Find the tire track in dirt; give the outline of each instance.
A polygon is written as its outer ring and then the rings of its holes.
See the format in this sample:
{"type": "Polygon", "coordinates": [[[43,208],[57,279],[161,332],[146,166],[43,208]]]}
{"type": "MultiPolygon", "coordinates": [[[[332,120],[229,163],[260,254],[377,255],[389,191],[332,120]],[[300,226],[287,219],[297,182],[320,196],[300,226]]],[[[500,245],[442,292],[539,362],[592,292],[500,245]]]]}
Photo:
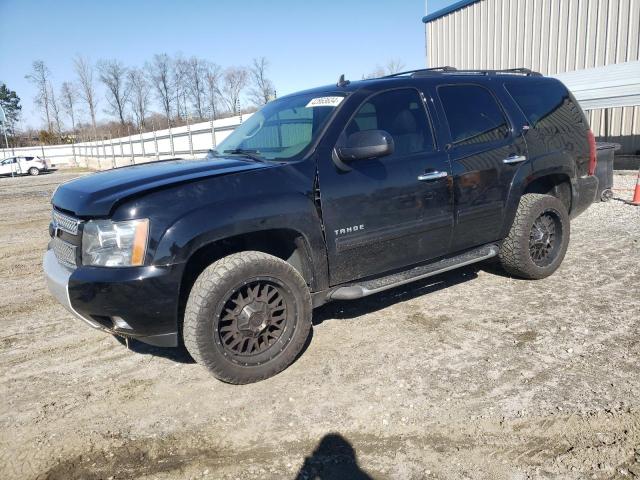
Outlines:
{"type": "MultiPolygon", "coordinates": [[[[431,470],[435,478],[455,478],[466,469],[474,468],[478,472],[489,474],[504,467],[505,460],[530,474],[556,475],[562,472],[573,472],[569,478],[580,478],[587,475],[596,479],[608,478],[622,469],[640,472],[640,467],[633,445],[640,446],[640,414],[637,410],[622,409],[615,411],[504,421],[484,421],[425,426],[426,434],[413,433],[385,436],[355,432],[343,434],[355,448],[362,468],[368,468],[378,478],[386,478],[385,474],[375,468],[375,457],[384,457],[399,452],[421,455],[437,469],[436,457],[443,456],[452,460],[445,471],[431,470]]],[[[65,458],[36,477],[57,480],[116,478],[142,477],[166,474],[187,478],[205,469],[216,479],[219,472],[246,478],[294,478],[283,466],[283,461],[298,463],[313,450],[315,445],[312,439],[273,445],[255,444],[249,448],[225,444],[221,435],[184,432],[177,436],[124,439],[101,445],[96,443],[88,449],[65,458]],[[256,467],[259,475],[251,476],[251,467],[256,467]]],[[[325,461],[334,461],[329,454],[325,461]]]]}

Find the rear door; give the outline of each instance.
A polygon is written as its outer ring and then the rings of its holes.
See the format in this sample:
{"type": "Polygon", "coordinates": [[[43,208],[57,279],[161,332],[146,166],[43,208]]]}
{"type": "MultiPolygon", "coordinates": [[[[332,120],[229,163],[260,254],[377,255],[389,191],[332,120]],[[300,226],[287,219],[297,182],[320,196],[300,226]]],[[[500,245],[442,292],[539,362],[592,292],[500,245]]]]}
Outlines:
{"type": "Polygon", "coordinates": [[[383,157],[349,162],[349,171],[339,170],[329,157],[319,161],[319,178],[322,207],[330,265],[330,278],[333,285],[397,269],[442,255],[448,251],[453,219],[450,169],[447,154],[436,145],[422,94],[414,88],[400,88],[373,94],[361,103],[343,129],[338,140],[338,147],[350,135],[359,131],[382,129],[392,136],[395,146],[394,154],[383,157]]]}
{"type": "Polygon", "coordinates": [[[454,215],[455,221],[452,240],[452,251],[458,251],[500,239],[505,205],[511,182],[517,169],[527,161],[527,148],[520,129],[515,129],[505,110],[491,89],[484,85],[468,83],[438,85],[436,89],[437,97],[448,126],[449,142],[448,151],[452,169],[454,196],[454,215]]]}
{"type": "Polygon", "coordinates": [[[37,167],[38,169],[39,165],[34,165],[32,161],[34,157],[19,157],[19,167],[21,171],[21,173],[25,173],[28,172],[29,168],[33,166],[37,167]]]}

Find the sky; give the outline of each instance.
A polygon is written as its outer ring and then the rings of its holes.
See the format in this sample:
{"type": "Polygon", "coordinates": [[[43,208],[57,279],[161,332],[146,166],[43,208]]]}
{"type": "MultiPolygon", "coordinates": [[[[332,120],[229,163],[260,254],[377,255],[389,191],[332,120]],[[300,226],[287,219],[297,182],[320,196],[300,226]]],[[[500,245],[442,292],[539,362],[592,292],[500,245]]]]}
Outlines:
{"type": "MultiPolygon", "coordinates": [[[[421,21],[427,4],[429,14],[453,3],[457,0],[309,0],[186,0],[182,1],[62,0],[0,0],[0,81],[19,94],[22,106],[22,127],[39,127],[42,123],[41,114],[33,102],[35,88],[25,77],[34,60],[43,60],[50,70],[56,92],[63,81],[74,80],[73,57],[79,53],[93,61],[115,58],[130,66],[141,66],[156,53],[181,54],[185,57],[195,55],[224,66],[249,66],[253,58],[264,56],[270,61],[269,75],[279,96],[307,88],[336,82],[341,73],[352,79],[358,79],[390,59],[399,59],[410,69],[423,67],[425,63],[424,25],[421,21]]],[[[99,117],[106,120],[104,90],[99,86],[99,117]]]]}

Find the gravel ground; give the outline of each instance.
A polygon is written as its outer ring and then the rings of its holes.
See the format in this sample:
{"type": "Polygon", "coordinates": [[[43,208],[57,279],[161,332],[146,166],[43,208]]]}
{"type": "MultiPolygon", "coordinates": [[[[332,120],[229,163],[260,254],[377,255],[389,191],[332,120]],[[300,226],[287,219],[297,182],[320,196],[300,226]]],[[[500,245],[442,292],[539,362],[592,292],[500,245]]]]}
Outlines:
{"type": "MultiPolygon", "coordinates": [[[[0,297],[0,347],[0,478],[101,479],[145,478],[150,479],[220,478],[225,479],[340,478],[421,479],[640,478],[640,209],[617,201],[595,204],[572,223],[572,239],[566,259],[557,273],[541,282],[510,279],[492,265],[478,265],[358,301],[328,304],[315,312],[313,337],[301,359],[275,378],[245,387],[220,384],[182,350],[155,348],[133,342],[128,349],[114,338],[85,327],[47,295],[40,266],[46,246],[50,196],[56,185],[79,174],[59,172],[34,178],[0,178],[0,276],[4,292],[0,297]]],[[[616,196],[630,198],[636,173],[616,175],[616,196]]]]}

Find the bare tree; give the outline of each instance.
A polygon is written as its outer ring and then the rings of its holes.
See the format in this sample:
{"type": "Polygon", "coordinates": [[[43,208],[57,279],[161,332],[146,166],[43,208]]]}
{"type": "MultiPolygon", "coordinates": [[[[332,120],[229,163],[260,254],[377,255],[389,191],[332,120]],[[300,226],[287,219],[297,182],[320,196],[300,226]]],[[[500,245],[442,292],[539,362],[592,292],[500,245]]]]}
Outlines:
{"type": "Polygon", "coordinates": [[[188,95],[188,62],[178,55],[173,59],[173,71],[174,93],[176,101],[176,115],[179,120],[188,115],[187,97],[188,95]]]}
{"type": "Polygon", "coordinates": [[[69,117],[71,121],[72,127],[73,132],[75,133],[76,127],[75,118],[77,99],[78,101],[78,93],[75,85],[70,82],[63,82],[61,86],[60,93],[60,102],[63,110],[69,117]]]}
{"type": "Polygon", "coordinates": [[[127,73],[127,69],[122,62],[114,59],[112,60],[99,61],[98,68],[100,75],[100,81],[107,87],[107,94],[106,96],[107,102],[110,107],[110,113],[118,117],[122,126],[125,126],[125,110],[129,95],[129,88],[126,81],[127,73]]]}
{"type": "Polygon", "coordinates": [[[78,55],[74,60],[74,65],[76,73],[78,76],[81,92],[81,97],[88,107],[94,132],[96,129],[96,115],[97,101],[94,82],[93,78],[94,68],[89,59],[78,55]]]}
{"type": "Polygon", "coordinates": [[[389,75],[401,72],[405,67],[405,64],[399,59],[393,59],[393,58],[388,60],[385,66],[386,71],[389,75]]]}
{"type": "Polygon", "coordinates": [[[257,106],[263,105],[269,102],[275,95],[275,89],[271,80],[266,77],[266,72],[269,66],[268,60],[264,57],[261,57],[253,59],[253,64],[250,70],[252,87],[249,93],[252,102],[257,106]]]}
{"type": "Polygon", "coordinates": [[[242,67],[228,67],[224,72],[222,80],[222,99],[226,104],[230,112],[237,113],[239,105],[240,95],[248,83],[248,71],[242,67]]]}
{"type": "Polygon", "coordinates": [[[148,73],[148,77],[153,88],[156,90],[157,96],[162,105],[163,109],[168,121],[170,121],[171,113],[171,109],[173,101],[174,86],[171,77],[172,63],[170,57],[166,54],[155,54],[151,63],[146,65],[148,73]]]}
{"type": "Polygon", "coordinates": [[[362,79],[369,79],[382,77],[386,75],[390,75],[401,72],[405,68],[405,64],[401,60],[397,59],[389,59],[386,63],[384,67],[377,65],[375,69],[370,72],[370,73],[363,75],[362,79]]]}
{"type": "Polygon", "coordinates": [[[375,69],[370,72],[369,73],[362,76],[362,79],[369,79],[382,77],[386,75],[386,72],[384,68],[378,65],[375,69]]]}
{"type": "Polygon", "coordinates": [[[149,106],[150,86],[145,76],[144,72],[140,69],[129,69],[127,77],[127,84],[130,91],[129,101],[137,124],[140,130],[145,127],[145,119],[147,115],[149,106]]]}
{"type": "Polygon", "coordinates": [[[217,108],[216,108],[218,101],[221,96],[220,86],[220,82],[222,74],[222,70],[219,65],[212,63],[207,66],[207,69],[205,78],[206,84],[206,92],[209,111],[212,119],[215,119],[217,115],[217,108]]]}
{"type": "Polygon", "coordinates": [[[56,128],[56,132],[59,137],[62,135],[62,126],[63,126],[61,118],[61,107],[55,96],[55,92],[52,85],[49,83],[49,92],[50,110],[52,115],[52,119],[55,124],[56,128]]]}
{"type": "Polygon", "coordinates": [[[49,79],[51,75],[49,70],[43,60],[35,60],[32,65],[32,72],[24,77],[32,82],[36,86],[37,92],[34,101],[43,110],[48,132],[51,132],[50,98],[49,79]]]}
{"type": "Polygon", "coordinates": [[[205,118],[204,112],[205,108],[205,89],[207,70],[206,62],[196,57],[191,57],[186,63],[186,72],[187,80],[186,85],[196,114],[200,119],[205,118]]]}

